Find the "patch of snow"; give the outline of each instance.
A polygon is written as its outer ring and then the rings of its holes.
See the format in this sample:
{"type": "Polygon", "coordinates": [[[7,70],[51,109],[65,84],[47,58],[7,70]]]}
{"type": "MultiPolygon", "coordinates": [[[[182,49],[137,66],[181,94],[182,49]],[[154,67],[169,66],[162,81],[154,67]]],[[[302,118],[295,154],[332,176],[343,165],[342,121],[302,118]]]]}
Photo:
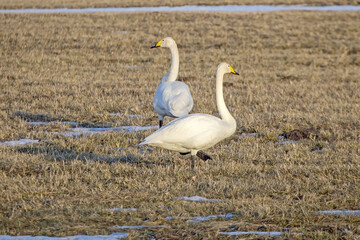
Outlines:
{"type": "Polygon", "coordinates": [[[139,66],[135,65],[126,65],[122,67],[129,69],[137,68],[139,66]]]}
{"type": "Polygon", "coordinates": [[[105,210],[111,212],[124,211],[137,211],[137,209],[135,208],[109,208],[111,209],[107,209],[105,210]]]}
{"type": "Polygon", "coordinates": [[[127,115],[131,118],[142,118],[142,115],[131,114],[127,115]]]}
{"type": "Polygon", "coordinates": [[[1,145],[12,146],[18,146],[22,145],[38,143],[39,141],[40,140],[28,139],[19,139],[21,140],[14,141],[10,141],[0,142],[0,147],[1,145]]]}
{"type": "Polygon", "coordinates": [[[278,143],[278,144],[282,145],[295,144],[299,142],[297,141],[287,140],[283,140],[285,139],[284,136],[278,136],[277,139],[281,141],[276,143],[278,143]]]}
{"type": "Polygon", "coordinates": [[[269,232],[253,231],[235,231],[233,232],[219,232],[219,234],[229,235],[233,236],[242,235],[248,235],[252,234],[256,235],[269,236],[271,237],[276,236],[280,236],[284,234],[283,232],[269,232]]]}
{"type": "Polygon", "coordinates": [[[80,125],[80,123],[76,122],[66,121],[62,121],[61,124],[65,125],[76,126],[80,125]]]}
{"type": "Polygon", "coordinates": [[[282,145],[295,144],[299,142],[297,141],[292,141],[288,140],[290,141],[282,141],[278,142],[278,144],[282,145]]]}
{"type": "Polygon", "coordinates": [[[87,136],[91,134],[108,132],[109,131],[116,131],[131,132],[144,131],[149,130],[156,129],[159,127],[157,126],[119,126],[119,127],[99,128],[72,128],[66,129],[69,131],[61,132],[54,132],[55,134],[60,135],[67,137],[77,137],[83,135],[87,136]]]}
{"type": "Polygon", "coordinates": [[[350,216],[348,215],[353,215],[360,216],[360,210],[351,210],[343,209],[341,210],[328,210],[320,211],[316,211],[316,213],[325,214],[341,215],[350,216]]]}
{"type": "Polygon", "coordinates": [[[223,218],[230,219],[239,215],[235,215],[231,213],[227,213],[229,214],[217,215],[201,216],[193,217],[185,222],[189,222],[196,223],[209,220],[213,218],[217,218],[219,217],[223,218]]]}
{"type": "Polygon", "coordinates": [[[164,225],[138,225],[136,226],[113,226],[113,228],[120,229],[135,229],[150,228],[161,228],[166,226],[164,225]]]}
{"type": "Polygon", "coordinates": [[[242,133],[236,136],[240,137],[254,137],[258,134],[254,133],[242,133]]]}
{"type": "Polygon", "coordinates": [[[144,150],[141,148],[136,149],[138,150],[138,153],[139,151],[142,155],[143,154],[147,152],[151,152],[154,150],[150,147],[148,147],[144,150]]]}
{"type": "MultiPolygon", "coordinates": [[[[42,121],[38,122],[26,122],[26,124],[31,125],[46,125],[54,123],[57,123],[56,121],[45,122],[41,122],[42,121]]],[[[68,121],[63,121],[59,122],[59,123],[65,125],[76,126],[80,125],[80,123],[68,121]]]]}
{"type": "Polygon", "coordinates": [[[113,233],[109,235],[93,235],[95,236],[87,235],[79,235],[63,237],[59,237],[39,236],[18,236],[0,235],[0,239],[3,240],[117,240],[121,238],[127,238],[128,234],[129,233],[113,233]]]}
{"type": "Polygon", "coordinates": [[[119,116],[124,115],[122,113],[114,112],[108,114],[112,116],[116,116],[121,115],[119,116]]]}
{"type": "Polygon", "coordinates": [[[31,125],[45,125],[49,123],[50,122],[26,122],[26,124],[31,125]]]}
{"type": "Polygon", "coordinates": [[[217,199],[208,199],[203,197],[197,196],[193,196],[189,197],[185,196],[183,197],[175,197],[174,199],[186,200],[187,201],[203,202],[216,202],[221,201],[223,200],[217,199]]]}

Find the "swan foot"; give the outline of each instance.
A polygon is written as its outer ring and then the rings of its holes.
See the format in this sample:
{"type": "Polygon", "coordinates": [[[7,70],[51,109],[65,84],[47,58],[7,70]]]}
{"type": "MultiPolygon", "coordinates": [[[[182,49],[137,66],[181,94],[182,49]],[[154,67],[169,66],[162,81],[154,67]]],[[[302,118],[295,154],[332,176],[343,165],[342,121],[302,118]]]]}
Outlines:
{"type": "Polygon", "coordinates": [[[163,120],[159,120],[159,128],[161,128],[163,124],[163,120]]]}
{"type": "Polygon", "coordinates": [[[190,152],[180,152],[181,155],[186,155],[192,153],[190,152]]]}
{"type": "Polygon", "coordinates": [[[212,160],[211,156],[208,155],[204,152],[200,150],[200,151],[197,152],[196,156],[203,160],[203,161],[212,160]]]}

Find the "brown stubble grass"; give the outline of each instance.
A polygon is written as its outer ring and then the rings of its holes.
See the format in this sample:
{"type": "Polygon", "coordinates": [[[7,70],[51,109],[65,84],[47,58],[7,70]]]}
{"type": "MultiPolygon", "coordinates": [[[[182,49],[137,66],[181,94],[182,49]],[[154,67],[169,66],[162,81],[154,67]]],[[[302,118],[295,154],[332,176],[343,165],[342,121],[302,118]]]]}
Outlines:
{"type": "Polygon", "coordinates": [[[339,209],[359,209],[359,131],[360,50],[358,44],[360,37],[360,15],[356,13],[283,12],[262,14],[152,13],[130,14],[111,14],[1,15],[0,139],[4,141],[28,137],[43,140],[39,145],[16,147],[0,147],[1,229],[0,234],[42,235],[107,234],[114,231],[112,225],[141,225],[148,219],[148,224],[166,224],[166,228],[132,230],[130,237],[136,238],[154,236],[158,238],[214,238],[218,231],[237,230],[264,230],[279,231],[289,226],[292,232],[303,232],[304,236],[290,236],[294,238],[329,238],[350,237],[360,234],[359,217],[325,216],[313,213],[318,210],[339,209]],[[238,124],[237,133],[257,131],[257,138],[239,138],[234,136],[206,151],[215,159],[205,163],[199,161],[194,172],[189,169],[189,157],[159,149],[141,154],[137,146],[151,131],[132,133],[115,132],[78,138],[68,138],[52,134],[67,127],[55,123],[48,126],[28,126],[25,121],[76,121],[88,126],[157,125],[157,117],[151,106],[153,95],[161,77],[169,68],[170,55],[168,49],[150,49],[149,47],[165,36],[171,36],[178,42],[180,55],[180,75],[190,87],[195,102],[193,112],[216,114],[214,81],[216,67],[220,61],[228,61],[241,76],[225,76],[225,100],[238,124]],[[279,145],[276,137],[286,130],[316,128],[319,137],[303,139],[294,145],[279,145]],[[196,224],[186,223],[185,219],[190,217],[229,213],[241,215],[231,221],[216,219],[196,224]],[[194,195],[225,200],[217,203],[194,203],[172,199],[176,197],[194,195]],[[104,209],[114,207],[136,207],[139,211],[110,213],[104,209]],[[143,118],[128,118],[127,114],[141,114],[143,118]],[[170,221],[164,219],[168,216],[185,217],[170,221]],[[128,65],[138,65],[135,69],[123,68],[128,65]],[[113,117],[110,112],[124,113],[113,117]]]}
{"type": "Polygon", "coordinates": [[[329,1],[325,0],[253,0],[225,0],[220,2],[215,0],[151,0],[147,1],[137,0],[77,0],[79,1],[71,0],[49,0],[45,1],[37,0],[10,0],[12,1],[4,0],[0,0],[0,9],[9,9],[32,8],[93,8],[116,7],[142,7],[165,6],[173,6],[196,5],[293,5],[297,4],[318,5],[359,5],[359,0],[333,0],[329,1]]]}

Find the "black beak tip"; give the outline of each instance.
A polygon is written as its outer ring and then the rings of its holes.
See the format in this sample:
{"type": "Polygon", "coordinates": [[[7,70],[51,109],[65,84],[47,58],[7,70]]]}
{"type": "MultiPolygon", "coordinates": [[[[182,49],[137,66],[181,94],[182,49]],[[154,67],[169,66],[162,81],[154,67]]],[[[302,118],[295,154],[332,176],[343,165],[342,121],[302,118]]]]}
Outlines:
{"type": "Polygon", "coordinates": [[[235,72],[236,75],[239,75],[239,73],[235,72]]]}
{"type": "Polygon", "coordinates": [[[152,45],[154,46],[151,46],[151,48],[156,48],[156,45],[152,45]]]}

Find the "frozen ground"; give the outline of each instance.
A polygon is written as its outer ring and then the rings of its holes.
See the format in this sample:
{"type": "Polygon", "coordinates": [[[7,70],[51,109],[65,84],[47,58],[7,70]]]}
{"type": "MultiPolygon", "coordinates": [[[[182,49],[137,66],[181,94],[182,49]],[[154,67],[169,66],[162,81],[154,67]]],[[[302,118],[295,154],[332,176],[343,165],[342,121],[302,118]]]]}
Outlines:
{"type": "Polygon", "coordinates": [[[124,212],[133,211],[137,211],[137,209],[135,208],[112,208],[110,209],[106,209],[106,211],[113,212],[124,212]]]}
{"type": "Polygon", "coordinates": [[[203,197],[197,196],[192,196],[190,197],[185,196],[181,197],[177,197],[173,199],[176,199],[189,201],[204,202],[217,202],[222,200],[219,199],[208,199],[203,197]]]}
{"type": "Polygon", "coordinates": [[[196,223],[204,221],[207,221],[214,218],[219,218],[219,217],[221,218],[230,219],[234,217],[238,216],[240,215],[235,215],[231,213],[227,213],[229,214],[216,215],[202,216],[193,217],[185,222],[196,223]]]}
{"type": "MultiPolygon", "coordinates": [[[[76,128],[70,128],[66,129],[69,131],[61,132],[55,132],[55,134],[64,136],[69,137],[75,137],[83,135],[88,135],[96,133],[101,133],[109,131],[118,131],[129,132],[144,131],[158,128],[158,126],[130,126],[108,127],[98,127],[92,128],[82,127],[78,127],[76,126],[81,126],[83,124],[76,122],[64,121],[58,123],[65,125],[69,125],[76,128]]],[[[27,122],[28,125],[46,125],[55,123],[57,122],[27,122]]],[[[141,115],[132,115],[132,114],[128,116],[132,118],[141,117],[141,115]]],[[[112,113],[112,115],[116,115],[118,113],[112,113]]]]}
{"type": "Polygon", "coordinates": [[[254,235],[258,235],[272,237],[279,236],[285,234],[282,232],[276,232],[274,231],[270,232],[252,231],[236,231],[232,232],[219,232],[219,234],[229,235],[233,236],[244,235],[249,235],[253,234],[254,235]]]}
{"type": "Polygon", "coordinates": [[[29,144],[34,143],[38,143],[39,141],[40,140],[26,139],[19,139],[21,140],[14,141],[10,141],[0,142],[0,147],[1,145],[12,146],[17,146],[29,144]]]}
{"type": "Polygon", "coordinates": [[[360,216],[360,210],[351,210],[344,209],[340,210],[331,210],[317,211],[316,213],[324,214],[337,215],[341,215],[350,216],[348,215],[360,216]]]}
{"type": "Polygon", "coordinates": [[[113,228],[118,229],[135,229],[150,228],[158,228],[165,227],[165,225],[142,225],[132,226],[128,226],[124,225],[126,226],[113,226],[113,228]]]}
{"type": "MultiPolygon", "coordinates": [[[[127,238],[128,233],[123,233],[118,232],[108,235],[96,235],[92,236],[86,235],[79,235],[63,237],[34,236],[18,236],[0,235],[0,240],[113,240],[127,238]]],[[[226,235],[234,236],[247,235],[257,235],[262,236],[273,237],[280,236],[285,234],[285,232],[271,231],[264,232],[262,231],[233,231],[231,232],[219,232],[219,234],[226,235]]],[[[231,219],[234,217],[239,217],[241,216],[232,213],[217,215],[201,216],[196,216],[189,219],[185,222],[194,223],[198,223],[203,221],[207,221],[211,219],[218,218],[231,219]]],[[[360,210],[351,210],[343,209],[341,210],[333,210],[317,211],[316,213],[324,214],[345,215],[360,215],[360,210]]],[[[113,226],[113,229],[131,229],[154,228],[162,228],[167,226],[165,225],[136,225],[130,226],[125,225],[121,226],[113,226]]],[[[136,211],[136,208],[113,208],[111,209],[106,209],[106,211],[136,211]]],[[[185,199],[183,200],[191,199],[206,201],[213,200],[197,196],[191,197],[182,197],[177,199],[185,199]]],[[[165,219],[170,220],[179,219],[176,217],[170,217],[170,216],[165,219]]],[[[297,235],[302,235],[302,233],[290,233],[297,235]]]]}
{"type": "Polygon", "coordinates": [[[86,127],[80,128],[69,128],[68,131],[62,132],[56,132],[55,134],[61,135],[67,137],[75,137],[83,135],[88,135],[98,133],[102,133],[110,131],[114,131],[131,132],[144,131],[149,130],[156,129],[159,127],[157,126],[118,126],[120,127],[100,128],[84,128],[86,127]]]}
{"type": "MultiPolygon", "coordinates": [[[[67,137],[76,137],[84,135],[87,136],[91,134],[103,133],[111,131],[133,132],[150,130],[154,129],[158,129],[158,126],[124,126],[114,127],[102,128],[98,127],[94,128],[76,127],[82,125],[81,123],[65,121],[59,123],[65,125],[69,125],[73,128],[69,128],[64,132],[52,132],[57,135],[61,135],[67,137]]],[[[19,140],[0,142],[0,147],[1,145],[12,146],[19,146],[29,144],[33,144],[41,142],[35,139],[21,139],[19,140]]],[[[53,124],[57,122],[27,122],[28,125],[44,125],[53,124]]],[[[140,117],[142,115],[128,115],[132,118],[140,117]]]]}

